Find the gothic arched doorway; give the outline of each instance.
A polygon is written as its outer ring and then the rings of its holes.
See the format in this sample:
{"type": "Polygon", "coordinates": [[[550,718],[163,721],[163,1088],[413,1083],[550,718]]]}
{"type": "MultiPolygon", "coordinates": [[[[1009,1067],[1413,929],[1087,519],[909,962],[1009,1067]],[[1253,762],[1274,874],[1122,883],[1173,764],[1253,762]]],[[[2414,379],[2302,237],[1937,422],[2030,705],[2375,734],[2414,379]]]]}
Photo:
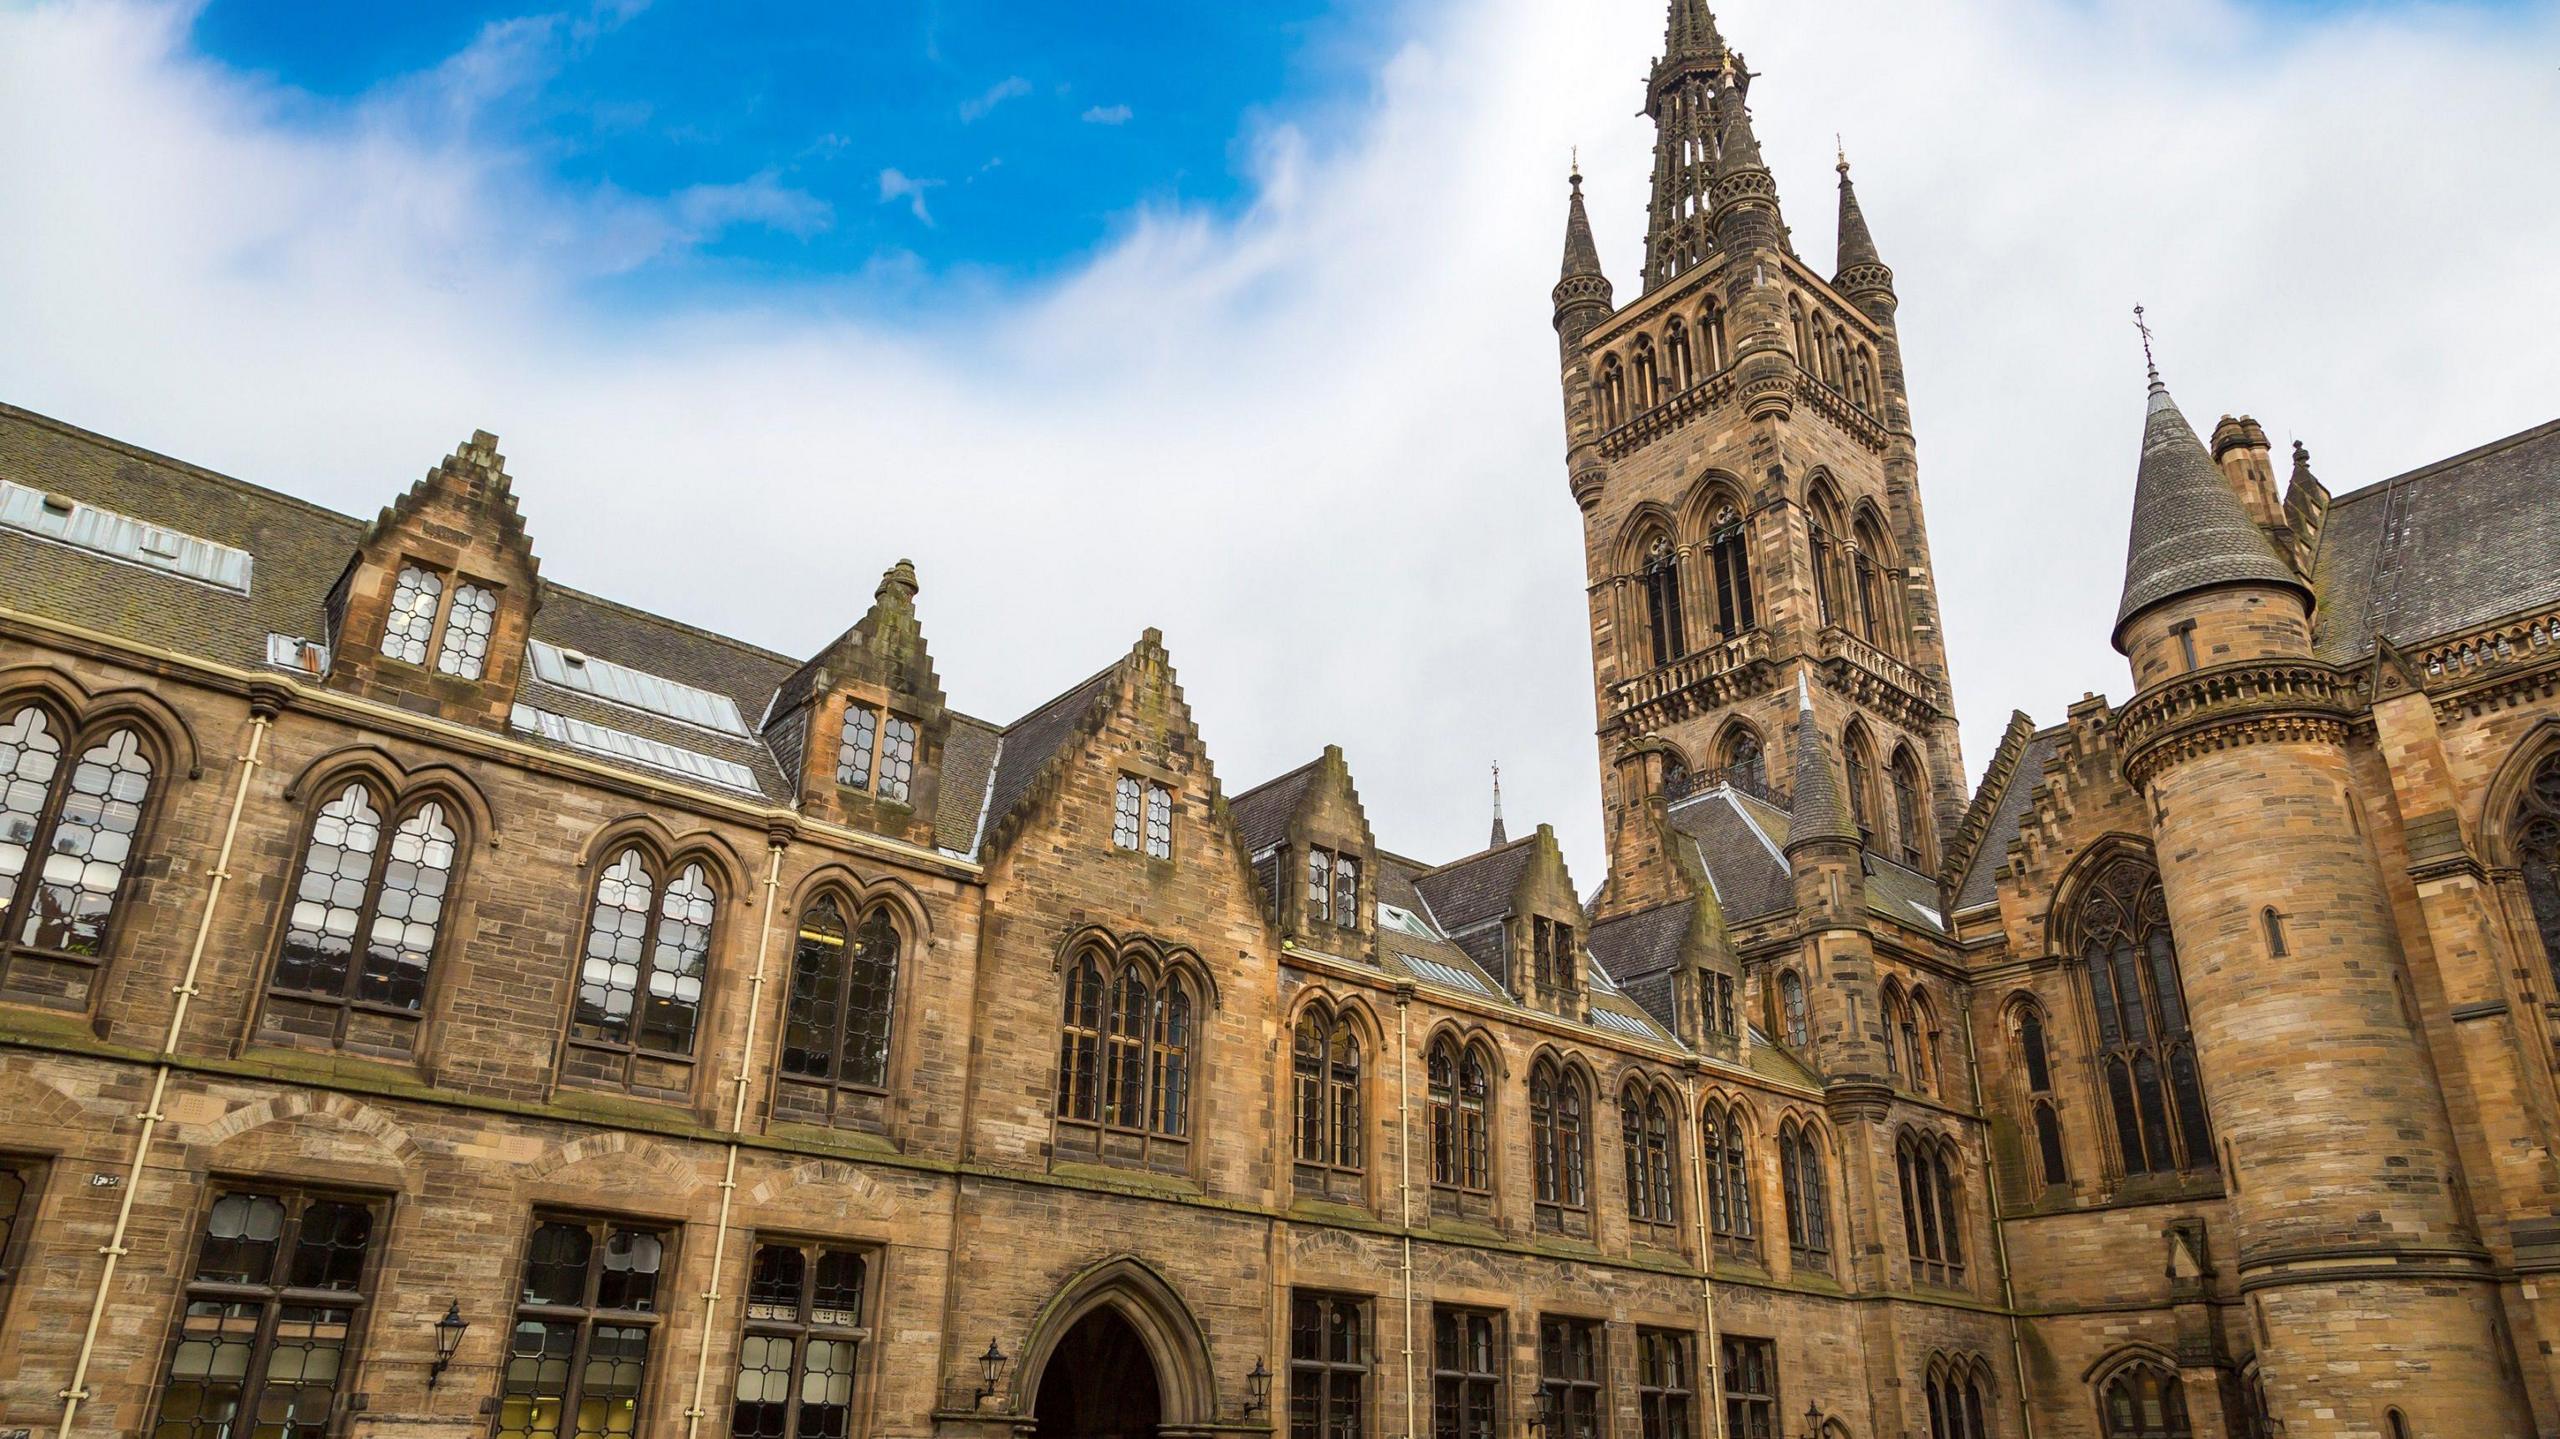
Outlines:
{"type": "Polygon", "coordinates": [[[1062,1337],[1045,1365],[1034,1410],[1037,1439],[1151,1439],[1161,1418],[1161,1400],[1154,1362],[1143,1339],[1116,1307],[1106,1305],[1089,1311],[1062,1337]]]}

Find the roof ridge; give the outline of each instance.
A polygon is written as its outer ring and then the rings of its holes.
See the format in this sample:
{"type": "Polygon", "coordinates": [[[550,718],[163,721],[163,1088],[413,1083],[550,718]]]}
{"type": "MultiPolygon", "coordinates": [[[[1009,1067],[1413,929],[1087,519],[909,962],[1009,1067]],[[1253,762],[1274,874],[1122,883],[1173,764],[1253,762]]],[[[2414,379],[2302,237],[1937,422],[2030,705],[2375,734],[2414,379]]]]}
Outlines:
{"type": "Polygon", "coordinates": [[[1325,756],[1321,750],[1317,755],[1309,760],[1228,797],[1227,801],[1230,806],[1237,804],[1274,786],[1314,768],[1321,764],[1325,756]]]}
{"type": "Polygon", "coordinates": [[[2354,501],[2378,498],[2404,482],[2429,478],[2440,472],[2507,449],[2542,438],[2560,436],[2560,418],[2556,418],[2460,452],[2332,496],[2329,508],[2333,514],[2338,507],[2354,501]]]}
{"type": "Polygon", "coordinates": [[[1419,878],[1437,875],[1467,864],[1477,862],[1533,842],[1538,837],[1534,831],[1530,834],[1498,846],[1491,846],[1428,869],[1419,878]]]}
{"type": "Polygon", "coordinates": [[[544,580],[541,586],[552,595],[564,595],[609,609],[638,620],[660,625],[764,659],[795,667],[803,663],[804,659],[685,621],[666,616],[572,586],[544,580]]]}
{"type": "Polygon", "coordinates": [[[344,522],[361,533],[371,521],[341,512],[312,501],[95,431],[0,400],[0,418],[21,419],[75,439],[244,491],[258,498],[279,501],[319,517],[344,522]]]}
{"type": "Polygon", "coordinates": [[[1026,711],[1014,720],[998,727],[1000,734],[1009,735],[1032,720],[1043,715],[1114,672],[1120,667],[1124,656],[1114,660],[1026,711]]]}

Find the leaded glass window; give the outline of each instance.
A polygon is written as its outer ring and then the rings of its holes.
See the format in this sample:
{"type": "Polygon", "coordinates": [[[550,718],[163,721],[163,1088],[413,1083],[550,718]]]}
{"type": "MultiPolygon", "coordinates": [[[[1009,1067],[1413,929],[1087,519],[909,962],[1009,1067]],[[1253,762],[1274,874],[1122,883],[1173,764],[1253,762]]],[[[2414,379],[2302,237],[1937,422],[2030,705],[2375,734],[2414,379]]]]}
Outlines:
{"type": "Polygon", "coordinates": [[[1335,891],[1334,922],[1341,929],[1357,929],[1360,912],[1359,892],[1361,868],[1360,861],[1356,856],[1340,855],[1335,861],[1334,886],[1335,891]]]}
{"type": "Polygon", "coordinates": [[[2057,1107],[2052,1095],[2051,1065],[2043,1013],[2032,1004],[2023,1004],[2015,1010],[2016,1035],[2023,1077],[2030,1096],[2031,1125],[2038,1152],[2042,1184],[2053,1185],[2067,1183],[2068,1177],[2057,1107]]]}
{"type": "Polygon", "coordinates": [[[1356,1296],[1300,1291],[1292,1292],[1288,1385],[1290,1439],[1364,1439],[1366,1385],[1369,1369],[1365,1341],[1365,1302],[1356,1296]]]}
{"type": "Polygon", "coordinates": [[[847,704],[839,745],[837,780],[840,785],[862,790],[870,790],[879,726],[879,711],[867,705],[847,704]]]}
{"type": "Polygon", "coordinates": [[[1151,782],[1147,787],[1145,825],[1145,852],[1153,859],[1168,859],[1172,858],[1172,795],[1169,787],[1151,782]]]}
{"type": "Polygon", "coordinates": [[[1953,1364],[1933,1368],[1925,1380],[1924,1391],[1930,1418],[1930,1439],[1988,1439],[1984,1383],[1978,1371],[1969,1365],[1953,1364]]]}
{"type": "Polygon", "coordinates": [[[1708,1187],[1709,1228],[1716,1251],[1729,1257],[1758,1263],[1760,1252],[1756,1237],[1752,1187],[1754,1168],[1741,1112],[1710,1103],[1704,1111],[1701,1128],[1702,1160],[1708,1187]]]}
{"type": "Polygon", "coordinates": [[[456,585],[446,618],[436,668],[441,672],[469,679],[481,678],[485,668],[497,604],[497,596],[492,590],[466,582],[456,585]]]}
{"type": "Polygon", "coordinates": [[[1140,847],[1142,827],[1143,785],[1135,776],[1123,775],[1117,779],[1115,791],[1115,811],[1113,841],[1115,848],[1134,852],[1140,847]]]}
{"type": "Polygon", "coordinates": [[[1637,1331],[1640,1428],[1639,1439],[1694,1439],[1698,1376],[1694,1364],[1694,1337],[1686,1332],[1642,1327],[1637,1331]]]}
{"type": "Polygon", "coordinates": [[[1502,1431],[1502,1356],[1499,1342],[1500,1316],[1491,1311],[1435,1307],[1433,1313],[1432,1382],[1432,1439],[1496,1439],[1502,1431]]]}
{"type": "Polygon", "coordinates": [[[699,1021],[715,901],[704,866],[690,863],[659,893],[656,867],[638,847],[626,849],[599,875],[572,1017],[573,1042],[689,1057],[699,1021]]]}
{"type": "Polygon", "coordinates": [[[1332,912],[1332,851],[1319,847],[1311,847],[1309,851],[1307,889],[1309,914],[1312,923],[1330,923],[1332,912]]]}
{"type": "Polygon", "coordinates": [[[1677,557],[1667,537],[1656,536],[1646,554],[1643,581],[1652,666],[1660,667],[1686,654],[1681,607],[1681,592],[1677,557]]]}
{"type": "Polygon", "coordinates": [[[418,800],[385,834],[383,801],[367,782],[348,782],[313,815],[273,982],[276,989],[301,998],[411,1015],[421,1011],[459,853],[459,837],[441,800],[418,800]]]}
{"type": "Polygon", "coordinates": [[[1301,1016],[1294,1035],[1295,1155],[1302,1187],[1326,1188],[1324,1170],[1356,1175],[1364,1163],[1361,1042],[1350,1018],[1313,1007],[1301,1016]]]}
{"type": "Polygon", "coordinates": [[[884,724],[878,763],[878,793],[883,799],[904,804],[910,798],[918,741],[918,728],[912,721],[892,714],[884,724]]]}
{"type": "Polygon", "coordinates": [[[1960,1283],[1963,1274],[1962,1215],[1955,1175],[1957,1160],[1951,1143],[1905,1132],[1897,1144],[1897,1170],[1906,1234],[1906,1250],[1914,1280],[1943,1285],[1960,1283]]]}
{"type": "Polygon", "coordinates": [[[1777,1358],[1774,1340],[1726,1335],[1723,1340],[1722,1349],[1727,1439],[1780,1439],[1777,1358]]]}
{"type": "Polygon", "coordinates": [[[1828,1269],[1830,1245],[1826,1166],[1822,1148],[1814,1133],[1790,1120],[1780,1127],[1779,1157],[1790,1250],[1796,1265],[1817,1269],[1828,1269]]]}
{"type": "Polygon", "coordinates": [[[837,781],[840,786],[874,793],[883,800],[903,804],[910,800],[919,739],[918,727],[911,720],[856,702],[847,705],[839,742],[837,781]]]}
{"type": "Polygon", "coordinates": [[[731,1439],[846,1439],[850,1435],[855,1378],[869,1330],[865,1325],[866,1256],[855,1249],[766,1241],[755,1248],[750,1270],[730,1428],[731,1439]]]}
{"type": "Polygon", "coordinates": [[[1620,1116],[1629,1217],[1636,1225],[1653,1228],[1652,1242],[1668,1246],[1678,1244],[1677,1159],[1673,1107],[1662,1091],[1631,1082],[1621,1094],[1620,1116]]]}
{"type": "Polygon", "coordinates": [[[1754,599],[1745,533],[1739,513],[1730,504],[1720,507],[1712,521],[1709,550],[1716,586],[1719,628],[1727,639],[1755,627],[1754,599]]]}
{"type": "Polygon", "coordinates": [[[352,1198],[243,1188],[221,1192],[206,1215],[159,1390],[151,1439],[228,1439],[243,1434],[290,1439],[329,1433],[361,1328],[377,1215],[373,1204],[352,1198]]]}
{"type": "Polygon", "coordinates": [[[1780,972],[1780,987],[1783,1023],[1788,1044],[1801,1049],[1809,1044],[1807,997],[1802,978],[1790,968],[1780,972]]]}
{"type": "Polygon", "coordinates": [[[1769,794],[1764,752],[1759,736],[1749,728],[1736,726],[1725,738],[1719,764],[1726,781],[1735,787],[1760,798],[1767,798],[1769,794]]]}
{"type": "Polygon", "coordinates": [[[2112,861],[2093,879],[2077,910],[2078,949],[2089,986],[2098,1044],[2097,1061],[2113,1117],[2121,1162],[2127,1175],[2214,1169],[2216,1156],[2187,1017],[2174,942],[2157,873],[2144,861],[2128,856],[2112,861]]]}
{"type": "Polygon", "coordinates": [[[1056,1114],[1062,1149],[1176,1168],[1186,1157],[1196,1032],[1195,994],[1188,976],[1177,970],[1160,973],[1144,959],[1089,951],[1080,955],[1066,976],[1056,1114]]]}
{"type": "Polygon", "coordinates": [[[1529,1093],[1536,1196],[1543,1220],[1560,1223],[1562,1216],[1551,1211],[1582,1211],[1588,1208],[1586,1097],[1579,1074],[1543,1057],[1532,1068],[1529,1093]]]}
{"type": "Polygon", "coordinates": [[[2118,1372],[2104,1384],[2100,1402],[2105,1439],[2189,1439],[2192,1434],[2182,1383],[2175,1373],[2143,1361],[2118,1372]]]}
{"type": "Polygon", "coordinates": [[[1481,1195],[1490,1193],[1488,1063],[1479,1049],[1444,1036],[1431,1047],[1426,1062],[1431,1117],[1432,1181],[1436,1188],[1481,1195]]]}
{"type": "Polygon", "coordinates": [[[563,1217],[539,1219],[526,1247],[523,1274],[500,1377],[495,1439],[608,1439],[637,1433],[655,1333],[660,1323],[659,1286],[672,1258],[670,1234],[652,1227],[563,1217]]]}
{"type": "Polygon", "coordinates": [[[2527,897],[2554,981],[2560,981],[2560,750],[2542,759],[2529,777],[2514,820],[2515,847],[2527,897]]]}
{"type": "Polygon", "coordinates": [[[823,895],[805,910],[798,930],[781,1060],[785,1073],[875,1092],[888,1086],[902,935],[886,904],[874,905],[849,927],[837,898],[823,895]]]}
{"type": "Polygon", "coordinates": [[[1921,796],[1922,790],[1917,764],[1907,749],[1898,749],[1890,769],[1890,782],[1894,797],[1896,831],[1903,864],[1913,868],[1925,868],[1923,817],[1921,796]]]}
{"type": "Polygon", "coordinates": [[[63,729],[48,711],[30,703],[0,723],[0,975],[16,987],[85,995],[86,981],[34,980],[27,968],[49,962],[84,970],[102,959],[133,859],[133,846],[152,792],[155,766],[138,730],[120,726],[66,746],[63,729]],[[62,758],[75,747],[80,758],[66,768],[62,758]]]}
{"type": "Polygon", "coordinates": [[[404,565],[398,574],[380,649],[385,657],[420,666],[426,662],[437,616],[442,606],[444,583],[442,575],[415,565],[404,565]]]}

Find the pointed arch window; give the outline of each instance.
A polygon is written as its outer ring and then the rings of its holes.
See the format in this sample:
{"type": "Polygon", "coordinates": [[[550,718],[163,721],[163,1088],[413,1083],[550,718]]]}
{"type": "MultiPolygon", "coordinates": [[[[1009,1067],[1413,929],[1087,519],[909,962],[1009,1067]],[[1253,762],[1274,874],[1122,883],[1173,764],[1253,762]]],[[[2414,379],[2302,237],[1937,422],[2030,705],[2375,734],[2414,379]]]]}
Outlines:
{"type": "Polygon", "coordinates": [[[1702,310],[1701,335],[1706,373],[1711,374],[1721,371],[1731,362],[1727,336],[1725,313],[1721,305],[1711,302],[1702,310]]]}
{"type": "Polygon", "coordinates": [[[1059,1151],[1178,1169],[1187,1163],[1196,1025],[1193,983],[1180,965],[1160,969],[1142,955],[1082,951],[1066,975],[1056,1113],[1059,1151]]]}
{"type": "Polygon", "coordinates": [[[1897,1169],[1905,1228],[1907,1254],[1914,1281],[1943,1285],[1960,1285],[1963,1275],[1962,1211],[1956,1177],[1958,1160],[1952,1143],[1906,1131],[1897,1142],[1897,1169]]]}
{"type": "Polygon", "coordinates": [[[1802,978],[1792,968],[1780,971],[1779,982],[1783,1026],[1788,1044],[1800,1050],[1809,1046],[1809,1030],[1807,997],[1802,978]]]}
{"type": "Polygon", "coordinates": [[[628,1087],[659,1088],[681,1087],[681,1071],[669,1072],[655,1060],[690,1060],[699,1024],[716,901],[705,866],[691,862],[662,881],[669,871],[637,846],[623,848],[599,874],[590,904],[588,930],[574,995],[569,1037],[572,1073],[628,1087]]]}
{"type": "Polygon", "coordinates": [[[157,766],[138,729],[120,725],[78,735],[41,705],[24,704],[0,723],[0,990],[38,1003],[86,1009],[98,963],[104,958],[129,877],[134,845],[152,795],[157,766]]]}
{"type": "Polygon", "coordinates": [[[318,808],[306,831],[303,858],[271,984],[271,996],[295,1002],[291,1018],[270,1010],[292,1030],[345,1043],[354,1013],[411,1018],[421,1012],[461,847],[445,802],[428,797],[395,811],[388,795],[365,780],[350,780],[318,808]]]}
{"type": "Polygon", "coordinates": [[[1812,1131],[1790,1120],[1781,1126],[1779,1154],[1790,1249],[1796,1265],[1828,1271],[1831,1246],[1829,1227],[1826,1169],[1822,1148],[1812,1131]]]}
{"type": "Polygon", "coordinates": [[[1746,726],[1737,725],[1727,731],[1719,759],[1719,766],[1726,780],[1736,787],[1761,798],[1769,797],[1764,752],[1759,736],[1746,726]]]}
{"type": "Polygon", "coordinates": [[[1619,358],[1614,354],[1603,356],[1599,375],[1597,401],[1601,427],[1605,430],[1616,428],[1627,419],[1626,377],[1619,358]]]}
{"type": "Polygon", "coordinates": [[[2030,1117],[2039,1160],[2041,1182],[2049,1187],[2069,1182],[2054,1092],[2045,1021],[2041,1009],[2030,1002],[2016,1009],[2015,1030],[2021,1070],[2030,1098],[2030,1117]]]}
{"type": "Polygon", "coordinates": [[[1349,1016],[1331,1013],[1315,1005],[1302,1014],[1295,1031],[1293,1047],[1296,1183],[1301,1190],[1349,1199],[1358,1196],[1358,1181],[1364,1164],[1362,1080],[1363,1055],[1360,1037],[1349,1016]]]}
{"type": "Polygon", "coordinates": [[[1874,839],[1874,798],[1872,788],[1872,765],[1863,731],[1854,728],[1844,739],[1843,749],[1847,786],[1847,795],[1852,819],[1862,844],[1872,846],[1874,839]]]}
{"type": "Polygon", "coordinates": [[[1491,1190],[1489,1158],[1489,1065],[1480,1048],[1443,1036],[1432,1045],[1426,1063],[1429,1094],[1433,1187],[1453,1195],[1489,1197],[1491,1190]]]}
{"type": "Polygon", "coordinates": [[[1675,316],[1666,327],[1664,354],[1664,366],[1667,388],[1672,393],[1684,391],[1695,382],[1696,374],[1689,331],[1684,321],[1675,316]]]}
{"type": "Polygon", "coordinates": [[[1926,1379],[1925,1392],[1930,1418],[1930,1439],[1988,1439],[1986,1389],[1978,1360],[1934,1363],[1926,1379]]]}
{"type": "Polygon", "coordinates": [[[1739,1109],[1711,1103],[1703,1111],[1701,1126],[1702,1166],[1706,1176],[1709,1226],[1715,1250],[1726,1257],[1757,1263],[1761,1257],[1755,1231],[1751,1163],[1743,1117],[1739,1109]]]}
{"type": "Polygon", "coordinates": [[[783,1045],[782,1068],[789,1075],[858,1090],[885,1091],[888,1087],[902,936],[886,905],[875,905],[849,925],[844,905],[833,895],[821,896],[805,910],[798,927],[783,1045]]]}
{"type": "Polygon", "coordinates": [[[2181,1381],[2175,1373],[2151,1361],[2141,1361],[2117,1372],[2106,1381],[2099,1397],[2105,1439],[2191,1439],[2192,1431],[2181,1381]]]}
{"type": "Polygon", "coordinates": [[[1588,1165],[1587,1098],[1579,1074],[1549,1058],[1541,1058],[1531,1069],[1529,1100],[1537,1219],[1543,1226],[1559,1228],[1584,1222],[1588,1205],[1588,1165]]]}
{"type": "Polygon", "coordinates": [[[2527,898],[2555,984],[2560,982],[2560,751],[2555,751],[2536,764],[2517,806],[2512,832],[2527,898]]]}
{"type": "Polygon", "coordinates": [[[1794,348],[1803,369],[1809,374],[1818,373],[1820,363],[1818,347],[1800,299],[1790,294],[1788,302],[1788,314],[1794,348]]]}
{"type": "Polygon", "coordinates": [[[1926,841],[1922,795],[1925,789],[1916,760],[1907,747],[1897,747],[1889,772],[1894,801],[1896,835],[1903,864],[1916,869],[1926,869],[1926,841]]]}
{"type": "Polygon", "coordinates": [[[1646,552],[1643,575],[1647,623],[1652,665],[1658,668],[1686,654],[1681,607],[1681,591],[1678,558],[1667,536],[1656,534],[1646,552]]]}
{"type": "Polygon", "coordinates": [[[2098,1041],[2097,1063],[2113,1117],[2119,1158],[2127,1175],[2206,1171],[2216,1168],[2216,1155],[2178,970],[2176,950],[2157,873],[2144,860],[2123,855],[2111,861],[2092,879],[2077,911],[2078,950],[2089,988],[2098,1041]]]}
{"type": "Polygon", "coordinates": [[[1727,640],[1757,626],[1745,531],[1740,513],[1729,503],[1717,508],[1712,519],[1709,538],[1709,556],[1716,588],[1718,629],[1727,640]]]}
{"type": "Polygon", "coordinates": [[[1660,400],[1661,384],[1651,338],[1647,335],[1638,335],[1633,343],[1631,365],[1635,408],[1639,412],[1652,408],[1660,400]]]}
{"type": "Polygon", "coordinates": [[[1631,1080],[1621,1095],[1620,1116],[1629,1217],[1644,1237],[1663,1247],[1677,1246],[1678,1207],[1673,1109],[1661,1092],[1631,1080]]]}
{"type": "Polygon", "coordinates": [[[1810,553],[1819,622],[1824,625],[1845,625],[1848,620],[1842,562],[1842,514],[1827,484],[1817,480],[1810,494],[1808,509],[1810,553]]]}
{"type": "Polygon", "coordinates": [[[1933,1092],[1936,1066],[1933,1061],[1936,1035],[1934,1013],[1924,993],[1915,989],[1900,1010],[1897,1033],[1888,1035],[1888,1044],[1898,1043],[1903,1056],[1903,1070],[1913,1091],[1925,1094],[1933,1092]]]}

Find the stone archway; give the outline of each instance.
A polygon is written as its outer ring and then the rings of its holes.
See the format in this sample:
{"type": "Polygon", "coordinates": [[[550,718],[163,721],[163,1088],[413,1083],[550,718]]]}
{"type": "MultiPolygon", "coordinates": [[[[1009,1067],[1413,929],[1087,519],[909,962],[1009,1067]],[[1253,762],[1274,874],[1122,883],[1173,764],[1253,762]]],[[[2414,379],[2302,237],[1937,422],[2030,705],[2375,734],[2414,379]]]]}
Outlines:
{"type": "Polygon", "coordinates": [[[1139,1333],[1116,1307],[1106,1305],[1090,1311],[1063,1335],[1049,1355],[1034,1408],[1036,1439],[1151,1439],[1162,1419],[1162,1400],[1155,1363],[1139,1333]]]}
{"type": "Polygon", "coordinates": [[[1039,1439],[1146,1439],[1150,1435],[1194,1432],[1217,1421],[1217,1393],[1205,1334],[1181,1297],[1156,1269],[1133,1256],[1122,1255],[1094,1264],[1068,1280],[1036,1316],[1020,1367],[1015,1412],[1036,1419],[1039,1439]],[[1126,1377],[1128,1387],[1140,1391],[1123,1402],[1105,1399],[1082,1375],[1086,1371],[1126,1377]]]}

